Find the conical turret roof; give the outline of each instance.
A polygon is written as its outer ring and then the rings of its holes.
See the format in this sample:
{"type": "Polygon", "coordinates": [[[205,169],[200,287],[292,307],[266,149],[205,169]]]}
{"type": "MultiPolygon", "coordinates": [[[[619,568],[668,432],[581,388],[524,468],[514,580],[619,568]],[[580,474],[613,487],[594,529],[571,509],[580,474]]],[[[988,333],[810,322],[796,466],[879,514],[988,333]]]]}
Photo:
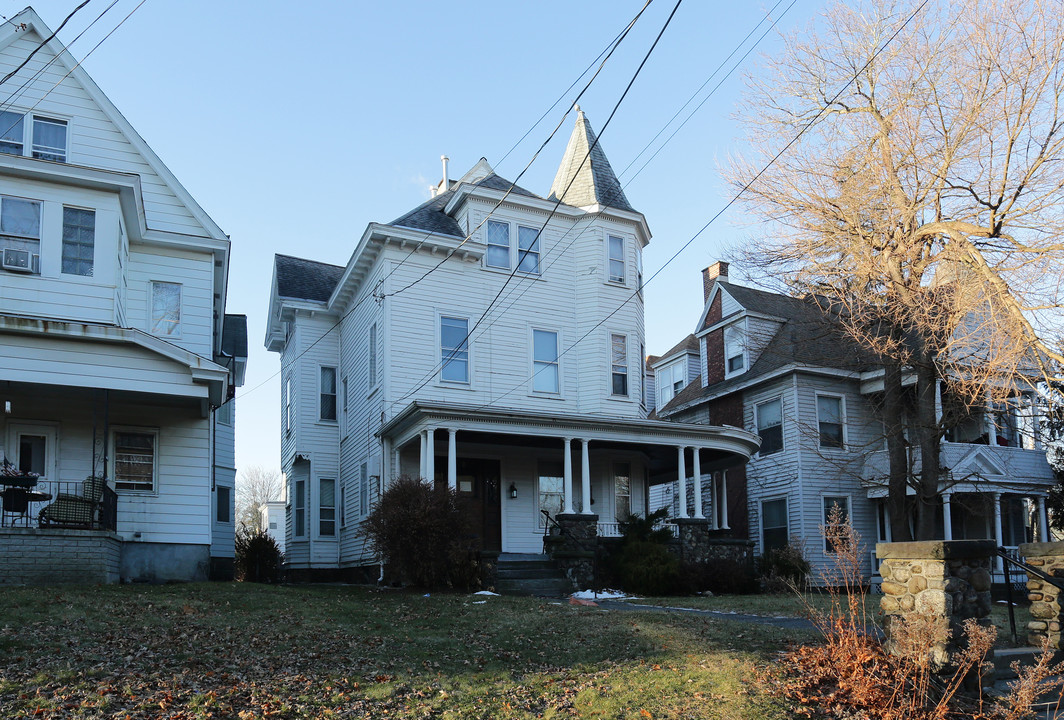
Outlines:
{"type": "Polygon", "coordinates": [[[564,155],[550,190],[549,199],[556,200],[560,198],[566,204],[578,207],[600,205],[628,211],[636,212],[628,201],[618,180],[602,148],[583,112],[577,105],[577,120],[564,155]]]}

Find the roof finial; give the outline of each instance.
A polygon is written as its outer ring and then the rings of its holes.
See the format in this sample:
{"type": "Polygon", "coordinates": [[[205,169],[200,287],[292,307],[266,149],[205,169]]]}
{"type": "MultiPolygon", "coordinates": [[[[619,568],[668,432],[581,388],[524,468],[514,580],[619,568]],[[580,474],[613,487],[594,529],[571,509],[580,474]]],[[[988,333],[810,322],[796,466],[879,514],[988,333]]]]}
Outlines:
{"type": "Polygon", "coordinates": [[[583,112],[579,105],[580,104],[574,104],[574,108],[578,114],[578,119],[582,119],[584,116],[583,112]]]}

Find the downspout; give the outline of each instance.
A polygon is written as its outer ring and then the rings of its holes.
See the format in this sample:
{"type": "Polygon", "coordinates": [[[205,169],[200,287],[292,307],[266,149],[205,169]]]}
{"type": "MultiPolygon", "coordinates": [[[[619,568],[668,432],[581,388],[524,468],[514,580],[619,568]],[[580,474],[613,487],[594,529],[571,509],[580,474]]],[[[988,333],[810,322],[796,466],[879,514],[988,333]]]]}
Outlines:
{"type": "MultiPolygon", "coordinates": [[[[799,525],[801,529],[800,537],[804,537],[805,525],[806,520],[805,515],[805,500],[803,484],[803,471],[801,437],[801,431],[797,435],[797,485],[799,512],[799,525]]],[[[799,418],[799,389],[797,379],[797,371],[792,375],[793,401],[795,420],[797,422],[799,418]]]]}

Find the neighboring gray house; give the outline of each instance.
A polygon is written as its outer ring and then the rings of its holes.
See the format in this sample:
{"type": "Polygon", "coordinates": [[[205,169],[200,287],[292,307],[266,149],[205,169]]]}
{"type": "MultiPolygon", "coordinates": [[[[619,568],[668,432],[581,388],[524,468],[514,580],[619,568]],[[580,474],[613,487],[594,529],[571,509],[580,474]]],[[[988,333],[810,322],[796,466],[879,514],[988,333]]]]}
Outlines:
{"type": "MultiPolygon", "coordinates": [[[[759,553],[797,538],[814,567],[822,568],[831,561],[820,532],[830,506],[837,504],[846,511],[865,544],[867,574],[878,572],[871,552],[875,542],[891,540],[885,505],[887,462],[882,426],[875,408],[878,395],[882,393],[882,370],[862,359],[851,343],[826,329],[815,303],[730,282],[727,263],[717,263],[703,271],[704,305],[696,330],[699,377],[682,388],[656,412],[663,419],[747,428],[761,437],[761,448],[748,464],[703,477],[704,497],[727,497],[728,522],[724,520],[725,502],[707,512],[720,527],[729,526],[736,535],[754,540],[759,553]]],[[[1019,394],[1003,406],[973,409],[947,433],[940,462],[951,471],[943,486],[939,525],[943,539],[994,538],[1000,545],[1013,546],[1046,535],[1045,497],[1055,480],[1037,435],[1037,406],[1030,394],[1019,394]]],[[[654,364],[661,395],[663,367],[688,362],[690,337],[654,364]]]]}
{"type": "Polygon", "coordinates": [[[23,88],[0,110],[0,457],[8,461],[0,477],[0,583],[45,581],[186,580],[233,576],[234,391],[243,381],[247,353],[245,317],[225,313],[230,242],[31,8],[0,24],[0,74],[15,73],[10,86],[23,88]]]}
{"type": "Polygon", "coordinates": [[[378,562],[357,530],[384,486],[399,475],[427,478],[455,489],[471,516],[482,551],[537,554],[543,550],[543,512],[597,516],[600,534],[617,534],[617,519],[646,510],[650,485],[679,476],[680,459],[699,451],[706,467],[744,462],[757,447],[749,432],[649,419],[646,387],[641,257],[650,235],[645,217],[630,205],[581,111],[556,177],[546,198],[510,184],[482,160],[456,181],[445,176],[430,199],[390,223],[369,223],[344,266],[280,255],[276,257],[265,347],[280,354],[282,379],[282,467],[287,480],[286,562],[293,571],[357,571],[378,562]]]}

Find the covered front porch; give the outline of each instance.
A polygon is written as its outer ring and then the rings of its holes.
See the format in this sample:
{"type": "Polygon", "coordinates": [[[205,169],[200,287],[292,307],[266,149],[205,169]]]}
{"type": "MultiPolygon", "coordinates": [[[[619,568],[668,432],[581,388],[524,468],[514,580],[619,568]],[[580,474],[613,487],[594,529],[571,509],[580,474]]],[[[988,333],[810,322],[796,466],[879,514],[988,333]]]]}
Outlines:
{"type": "MultiPolygon", "coordinates": [[[[596,521],[599,536],[618,535],[620,522],[632,514],[644,516],[649,506],[650,485],[667,481],[693,485],[694,497],[689,513],[685,507],[681,517],[703,518],[722,502],[716,497],[702,498],[702,484],[690,480],[747,461],[759,444],[756,436],[741,429],[645,420],[630,420],[508,411],[446,404],[416,402],[380,429],[386,477],[411,476],[427,478],[454,489],[466,504],[480,538],[481,550],[535,554],[543,550],[543,537],[549,518],[572,516],[596,521]]],[[[726,493],[726,485],[712,486],[726,493]]]]}

